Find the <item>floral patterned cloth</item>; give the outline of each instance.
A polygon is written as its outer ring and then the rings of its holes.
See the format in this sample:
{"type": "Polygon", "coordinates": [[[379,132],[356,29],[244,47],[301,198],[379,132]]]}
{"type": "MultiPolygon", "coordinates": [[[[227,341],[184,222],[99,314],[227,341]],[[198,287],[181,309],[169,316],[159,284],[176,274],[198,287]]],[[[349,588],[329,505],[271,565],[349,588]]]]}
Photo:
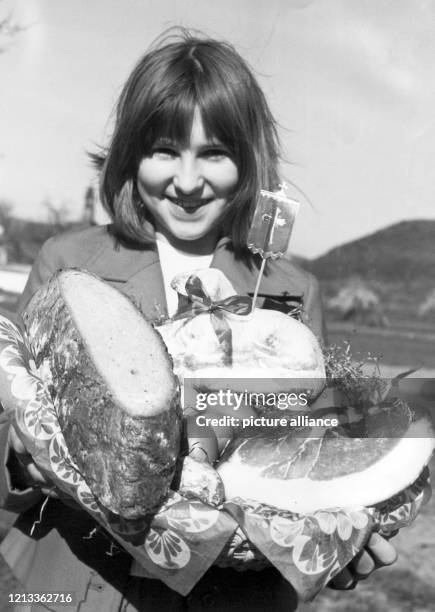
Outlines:
{"type": "Polygon", "coordinates": [[[395,530],[410,524],[416,516],[423,502],[423,491],[429,475],[426,470],[413,485],[381,506],[374,508],[359,507],[330,509],[303,516],[261,504],[240,499],[235,499],[225,507],[242,527],[250,541],[291,583],[301,600],[310,600],[340,571],[344,568],[363,547],[374,529],[386,535],[395,530]]]}
{"type": "Polygon", "coordinates": [[[249,540],[292,584],[301,599],[310,599],[337,573],[344,567],[363,546],[373,528],[388,532],[408,524],[415,518],[422,501],[422,491],[427,478],[425,474],[411,487],[379,508],[361,508],[320,511],[308,516],[301,516],[244,500],[233,500],[220,508],[215,508],[198,501],[187,500],[175,492],[170,492],[166,501],[151,523],[144,521],[125,521],[102,507],[92,493],[71,457],[60,429],[54,405],[38,374],[28,343],[19,330],[5,317],[0,316],[0,396],[4,410],[15,424],[23,441],[40,469],[65,493],[73,498],[103,526],[115,540],[131,554],[136,561],[136,573],[161,580],[183,595],[187,594],[216,560],[227,543],[241,528],[249,540]]]}

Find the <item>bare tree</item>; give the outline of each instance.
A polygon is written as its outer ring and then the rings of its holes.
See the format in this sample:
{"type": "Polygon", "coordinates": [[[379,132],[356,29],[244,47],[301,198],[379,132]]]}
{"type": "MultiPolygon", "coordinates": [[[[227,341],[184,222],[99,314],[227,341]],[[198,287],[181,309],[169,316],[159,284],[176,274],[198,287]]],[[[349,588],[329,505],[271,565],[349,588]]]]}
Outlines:
{"type": "Polygon", "coordinates": [[[96,197],[95,190],[93,186],[89,185],[85,191],[83,212],[82,213],[82,222],[87,225],[95,225],[95,217],[96,197]]]}
{"type": "Polygon", "coordinates": [[[0,53],[5,52],[9,47],[14,37],[25,28],[18,24],[13,21],[12,15],[10,14],[0,18],[0,53]]]}
{"type": "Polygon", "coordinates": [[[0,199],[0,225],[3,226],[4,230],[7,231],[11,223],[12,215],[12,206],[7,200],[0,199]]]}
{"type": "Polygon", "coordinates": [[[62,204],[57,207],[52,204],[48,199],[43,202],[43,206],[46,208],[47,212],[48,222],[51,227],[58,231],[67,226],[69,222],[70,212],[66,204],[62,204]]]}

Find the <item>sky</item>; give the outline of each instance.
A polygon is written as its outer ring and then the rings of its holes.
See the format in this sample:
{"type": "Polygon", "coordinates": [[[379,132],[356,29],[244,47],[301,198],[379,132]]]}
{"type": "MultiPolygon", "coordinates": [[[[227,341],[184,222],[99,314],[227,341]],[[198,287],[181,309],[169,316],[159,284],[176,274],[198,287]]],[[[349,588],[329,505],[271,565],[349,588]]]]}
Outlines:
{"type": "MultiPolygon", "coordinates": [[[[10,41],[0,37],[0,199],[11,203],[15,215],[35,219],[46,219],[49,205],[68,209],[72,219],[80,216],[86,187],[96,181],[86,153],[105,143],[110,133],[112,109],[125,79],[145,48],[166,28],[176,25],[200,29],[206,34],[231,41],[254,69],[279,125],[283,149],[282,175],[301,190],[292,189],[292,195],[302,202],[292,238],[292,250],[301,256],[316,257],[331,248],[405,219],[435,219],[434,191],[435,182],[435,1],[423,0],[122,0],[0,0],[0,17],[8,15],[24,29],[10,41]]],[[[107,220],[100,209],[97,220],[107,220]]]]}

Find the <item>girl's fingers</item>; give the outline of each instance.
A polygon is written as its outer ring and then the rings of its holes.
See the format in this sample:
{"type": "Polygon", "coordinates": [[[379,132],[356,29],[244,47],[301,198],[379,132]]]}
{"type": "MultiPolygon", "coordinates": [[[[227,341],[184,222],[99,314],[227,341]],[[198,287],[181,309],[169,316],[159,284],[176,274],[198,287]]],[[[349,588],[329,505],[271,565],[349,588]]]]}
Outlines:
{"type": "Polygon", "coordinates": [[[365,551],[370,555],[377,567],[379,567],[393,564],[397,559],[397,554],[396,550],[392,544],[378,533],[372,533],[368,542],[365,547],[365,551]]]}
{"type": "Polygon", "coordinates": [[[48,480],[45,478],[36,465],[33,461],[31,461],[27,463],[26,468],[28,472],[28,473],[32,479],[38,485],[45,485],[50,484],[48,480]]]}
{"type": "Polygon", "coordinates": [[[23,468],[27,473],[33,481],[34,481],[38,484],[46,484],[48,481],[42,474],[34,462],[32,456],[28,452],[22,453],[15,451],[17,459],[23,468]]]}
{"type": "Polygon", "coordinates": [[[361,580],[367,578],[376,568],[375,562],[371,556],[366,550],[363,550],[359,553],[358,553],[349,565],[352,572],[354,576],[357,580],[361,580]]]}
{"type": "MultiPolygon", "coordinates": [[[[357,555],[350,564],[350,568],[354,574],[357,580],[367,578],[376,568],[393,564],[397,559],[397,552],[393,545],[388,540],[397,534],[399,530],[395,530],[386,536],[382,536],[378,533],[373,533],[370,538],[364,550],[357,555]]],[[[432,493],[431,487],[428,483],[424,489],[423,498],[423,505],[429,501],[432,493]]]]}
{"type": "Polygon", "coordinates": [[[354,588],[356,584],[355,579],[350,570],[346,567],[329,582],[328,587],[335,590],[350,590],[354,588]]]}
{"type": "Polygon", "coordinates": [[[56,488],[52,486],[53,487],[40,487],[41,492],[46,496],[50,497],[54,499],[59,499],[62,497],[59,495],[59,491],[56,488]]]}
{"type": "Polygon", "coordinates": [[[333,589],[344,590],[349,590],[354,588],[359,580],[365,579],[376,569],[383,566],[390,565],[396,561],[397,557],[397,553],[395,549],[387,540],[377,533],[373,533],[365,547],[352,561],[349,566],[345,568],[330,582],[328,586],[333,589]]]}
{"type": "Polygon", "coordinates": [[[49,481],[42,474],[34,462],[32,457],[28,452],[13,426],[11,426],[9,432],[9,444],[13,449],[18,460],[22,467],[33,482],[37,485],[50,485],[49,481]]]}
{"type": "Polygon", "coordinates": [[[9,431],[9,444],[18,455],[24,455],[28,453],[23,443],[16,432],[14,426],[10,426],[9,431]]]}

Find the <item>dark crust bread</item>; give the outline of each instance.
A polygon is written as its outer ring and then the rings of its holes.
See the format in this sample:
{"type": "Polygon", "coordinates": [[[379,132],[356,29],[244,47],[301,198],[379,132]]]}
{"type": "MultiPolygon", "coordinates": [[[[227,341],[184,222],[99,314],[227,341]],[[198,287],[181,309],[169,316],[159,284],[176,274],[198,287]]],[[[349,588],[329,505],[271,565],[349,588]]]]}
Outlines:
{"type": "MultiPolygon", "coordinates": [[[[33,297],[26,310],[24,318],[36,363],[46,381],[57,411],[59,421],[68,449],[91,490],[105,508],[127,519],[135,519],[158,510],[168,491],[174,472],[179,449],[181,425],[181,410],[179,402],[179,387],[174,376],[173,391],[167,409],[154,416],[130,416],[115,401],[103,379],[95,367],[78,332],[59,289],[59,271],[33,297]]],[[[156,332],[163,352],[158,356],[172,370],[171,359],[160,336],[156,332]]],[[[144,325],[149,325],[144,319],[144,325]]]]}

